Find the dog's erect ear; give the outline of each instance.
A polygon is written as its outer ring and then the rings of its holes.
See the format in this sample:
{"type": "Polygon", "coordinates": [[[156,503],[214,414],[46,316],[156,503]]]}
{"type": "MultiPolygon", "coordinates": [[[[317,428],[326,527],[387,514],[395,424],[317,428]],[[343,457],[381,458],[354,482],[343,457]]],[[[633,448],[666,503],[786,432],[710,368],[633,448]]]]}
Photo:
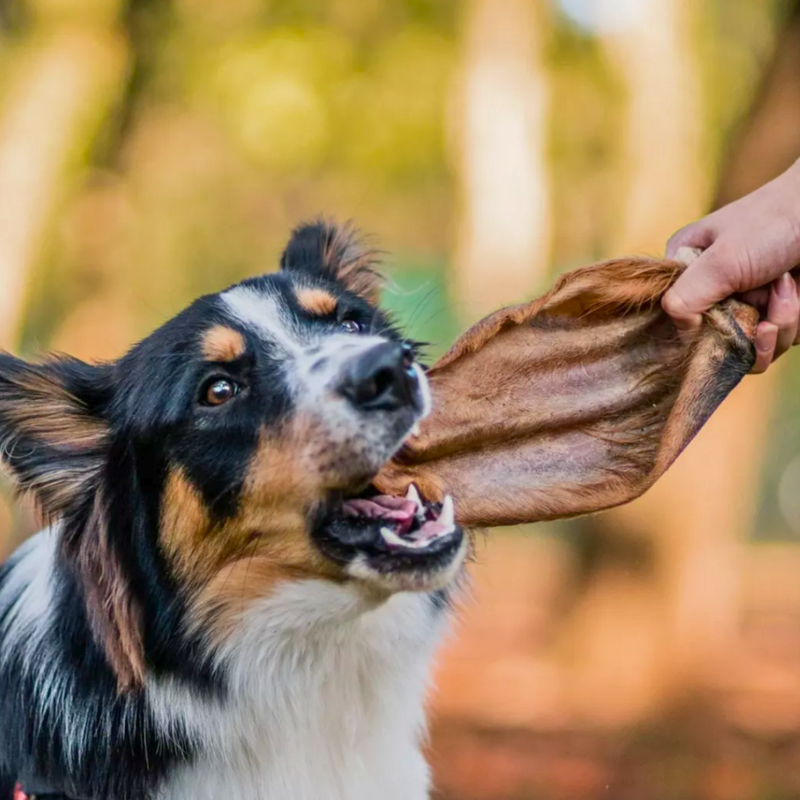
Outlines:
{"type": "Polygon", "coordinates": [[[0,353],[0,447],[3,461],[13,474],[21,490],[32,492],[48,515],[59,516],[81,497],[85,497],[96,483],[108,442],[108,426],[99,412],[110,390],[109,367],[92,366],[71,358],[57,358],[43,364],[31,364],[4,353],[0,353]]]}
{"type": "Polygon", "coordinates": [[[338,225],[320,221],[299,226],[294,232],[281,258],[281,269],[303,271],[339,281],[345,288],[372,303],[377,303],[382,281],[375,269],[377,252],[366,246],[356,230],[350,224],[338,225]]]}
{"type": "Polygon", "coordinates": [[[535,302],[495,312],[467,332],[429,373],[435,409],[421,427],[421,433],[385,469],[375,482],[381,491],[399,495],[413,480],[426,498],[437,500],[451,491],[461,524],[480,526],[514,524],[583,514],[625,503],[644,493],[669,466],[754,363],[753,337],[758,315],[754,309],[730,299],[708,313],[698,333],[682,339],[660,306],[660,299],[683,267],[675,262],[624,259],[581,269],[564,276],[549,293],[535,302]]]}

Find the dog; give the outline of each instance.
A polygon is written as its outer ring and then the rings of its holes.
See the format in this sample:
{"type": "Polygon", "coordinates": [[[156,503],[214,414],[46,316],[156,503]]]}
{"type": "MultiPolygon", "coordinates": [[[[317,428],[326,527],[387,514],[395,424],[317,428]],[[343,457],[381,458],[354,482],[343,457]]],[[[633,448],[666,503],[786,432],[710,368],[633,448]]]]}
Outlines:
{"type": "Polygon", "coordinates": [[[450,597],[470,550],[470,538],[455,521],[452,499],[427,503],[412,486],[405,497],[379,495],[370,482],[430,411],[431,398],[418,346],[406,339],[376,303],[380,284],[373,254],[349,227],[317,222],[296,228],[281,258],[279,271],[244,281],[218,294],[203,296],[112,363],[89,364],[64,356],[34,364],[0,354],[0,439],[4,461],[21,490],[35,496],[50,526],[23,544],[0,570],[0,784],[3,800],[28,796],[101,800],[421,800],[429,795],[430,775],[423,753],[425,727],[424,703],[431,657],[446,627],[450,597]]]}

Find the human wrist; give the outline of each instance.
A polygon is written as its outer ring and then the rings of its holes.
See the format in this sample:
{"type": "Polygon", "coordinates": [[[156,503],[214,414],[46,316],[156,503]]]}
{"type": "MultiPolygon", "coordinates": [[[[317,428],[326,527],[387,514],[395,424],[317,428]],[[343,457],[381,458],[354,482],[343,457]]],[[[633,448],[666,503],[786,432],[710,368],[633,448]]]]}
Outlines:
{"type": "Polygon", "coordinates": [[[797,193],[794,197],[796,198],[796,204],[799,209],[800,207],[800,158],[794,162],[784,174],[791,186],[797,193]]]}
{"type": "Polygon", "coordinates": [[[782,202],[786,210],[786,213],[790,218],[793,223],[792,227],[794,232],[794,248],[800,255],[800,158],[781,176],[780,180],[782,184],[781,190],[783,198],[782,202]]]}

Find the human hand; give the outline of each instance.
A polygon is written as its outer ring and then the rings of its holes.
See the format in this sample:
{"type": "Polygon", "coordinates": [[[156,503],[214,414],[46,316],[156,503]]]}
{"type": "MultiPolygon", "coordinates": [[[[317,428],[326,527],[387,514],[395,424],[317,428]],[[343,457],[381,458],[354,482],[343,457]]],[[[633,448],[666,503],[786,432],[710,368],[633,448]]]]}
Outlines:
{"type": "Polygon", "coordinates": [[[682,229],[669,240],[666,256],[674,258],[681,248],[696,248],[702,251],[664,297],[663,307],[680,329],[692,329],[701,323],[702,313],[726,297],[737,293],[747,302],[757,307],[762,315],[756,334],[757,361],[752,371],[762,372],[792,345],[798,343],[798,322],[800,318],[800,276],[794,277],[789,273],[800,261],[800,163],[755,192],[682,229]]]}

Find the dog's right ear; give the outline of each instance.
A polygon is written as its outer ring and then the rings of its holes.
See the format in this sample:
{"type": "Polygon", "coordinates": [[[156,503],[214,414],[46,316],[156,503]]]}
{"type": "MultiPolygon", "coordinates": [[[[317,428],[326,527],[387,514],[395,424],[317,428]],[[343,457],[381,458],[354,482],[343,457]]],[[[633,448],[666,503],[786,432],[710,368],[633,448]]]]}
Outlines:
{"type": "Polygon", "coordinates": [[[337,281],[348,290],[375,305],[378,301],[382,280],[375,268],[377,253],[366,245],[354,227],[349,224],[339,225],[322,221],[300,225],[294,230],[281,259],[281,270],[292,270],[314,274],[337,281]]]}
{"type": "Polygon", "coordinates": [[[90,365],[72,358],[56,358],[42,364],[31,364],[5,353],[0,353],[0,446],[2,458],[23,492],[32,492],[47,515],[58,517],[96,487],[108,444],[109,427],[101,412],[111,393],[111,367],[104,365],[90,365]]]}

